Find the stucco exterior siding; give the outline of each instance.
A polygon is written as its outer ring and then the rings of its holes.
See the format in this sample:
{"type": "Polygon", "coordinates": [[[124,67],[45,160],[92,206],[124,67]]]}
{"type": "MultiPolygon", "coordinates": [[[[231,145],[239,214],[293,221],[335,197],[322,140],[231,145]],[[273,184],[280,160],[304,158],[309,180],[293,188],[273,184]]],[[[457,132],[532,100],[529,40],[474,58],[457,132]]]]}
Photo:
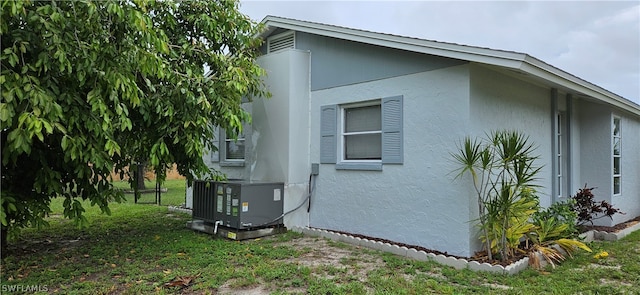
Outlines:
{"type": "Polygon", "coordinates": [[[543,168],[539,171],[537,184],[541,187],[536,188],[540,201],[541,206],[548,206],[552,203],[551,192],[551,187],[553,179],[551,168],[553,157],[552,152],[551,139],[553,135],[550,96],[550,88],[541,87],[475,64],[471,67],[470,88],[470,107],[471,111],[469,135],[479,137],[485,137],[485,134],[497,130],[513,130],[522,132],[529,137],[529,142],[536,147],[535,154],[540,157],[534,164],[543,168]]]}
{"type": "Polygon", "coordinates": [[[621,150],[621,195],[616,195],[611,197],[611,203],[616,208],[620,208],[622,212],[626,213],[625,215],[617,214],[613,216],[612,224],[617,224],[638,216],[640,216],[640,120],[636,119],[623,112],[614,111],[613,115],[620,117],[622,121],[621,132],[622,145],[621,150]]]}
{"type": "MultiPolygon", "coordinates": [[[[546,207],[573,194],[586,183],[595,189],[597,200],[606,200],[627,214],[597,220],[597,225],[612,225],[640,215],[640,119],[637,105],[630,104],[616,95],[524,54],[388,35],[273,17],[262,37],[267,40],[258,62],[266,71],[265,84],[272,95],[270,99],[258,98],[244,106],[252,115],[252,123],[245,128],[245,162],[221,163],[215,153],[205,155],[203,159],[230,178],[261,182],[285,182],[284,200],[285,226],[313,227],[375,237],[468,257],[481,248],[477,229],[478,206],[470,176],[455,179],[458,166],[451,155],[464,137],[485,138],[488,133],[499,130],[522,131],[535,147],[536,165],[541,167],[536,184],[541,207],[546,207]],[[614,115],[622,119],[621,194],[613,196],[612,122],[614,115]],[[354,148],[360,153],[356,158],[381,160],[343,161],[342,149],[354,148]],[[360,141],[348,139],[380,133],[380,151],[378,155],[377,135],[360,141]],[[348,129],[342,136],[344,122],[371,126],[348,129]],[[306,202],[310,184],[314,184],[308,211],[306,202]],[[295,34],[283,34],[268,42],[269,37],[295,29],[295,34]],[[319,175],[310,176],[311,168],[319,165],[319,175]]],[[[188,188],[186,204],[190,206],[191,192],[188,188]]]]}
{"type": "MultiPolygon", "coordinates": [[[[611,123],[612,119],[611,110],[608,106],[587,101],[581,101],[578,108],[578,114],[580,122],[580,172],[578,176],[581,184],[581,189],[585,184],[590,188],[595,188],[593,191],[597,201],[604,200],[611,203],[612,187],[612,168],[611,133],[611,123]]],[[[612,225],[610,219],[606,218],[595,220],[595,224],[608,226],[612,225]]]]}
{"type": "Polygon", "coordinates": [[[569,194],[567,197],[575,195],[578,189],[583,187],[584,185],[581,178],[581,168],[582,164],[581,159],[581,129],[579,111],[579,107],[581,103],[580,99],[575,98],[570,102],[572,110],[572,115],[569,122],[571,130],[570,132],[571,148],[569,154],[570,159],[571,179],[569,190],[569,194]]]}
{"type": "Polygon", "coordinates": [[[311,87],[312,91],[382,79],[411,74],[464,64],[466,61],[417,53],[334,38],[322,36],[301,32],[296,32],[296,49],[312,51],[311,70],[311,87]]]}
{"type": "MultiPolygon", "coordinates": [[[[243,108],[252,115],[252,124],[247,124],[244,131],[246,140],[245,147],[245,160],[243,166],[229,166],[217,161],[208,160],[211,167],[227,175],[228,179],[237,179],[267,182],[307,182],[310,168],[309,159],[309,65],[310,53],[306,51],[294,50],[280,52],[263,56],[258,59],[258,63],[266,70],[265,84],[272,97],[268,98],[255,98],[252,103],[243,104],[243,108]]],[[[204,159],[210,159],[211,155],[205,154],[204,159]]]]}
{"type": "Polygon", "coordinates": [[[315,193],[311,203],[310,226],[372,236],[448,252],[452,254],[466,256],[472,255],[469,237],[473,227],[469,222],[470,194],[472,187],[454,182],[452,171],[456,168],[449,155],[455,147],[456,140],[464,136],[468,127],[469,105],[468,64],[442,69],[312,92],[311,99],[311,162],[318,162],[320,157],[319,142],[320,109],[323,105],[348,103],[400,95],[404,96],[404,163],[399,165],[384,165],[382,171],[360,171],[336,170],[335,164],[321,164],[315,193]]]}
{"type": "MultiPolygon", "coordinates": [[[[227,179],[246,180],[253,182],[285,182],[284,199],[284,212],[289,211],[304,201],[308,193],[310,168],[309,143],[310,138],[309,103],[309,80],[310,52],[292,49],[260,57],[257,62],[268,72],[265,81],[272,98],[258,98],[243,107],[252,114],[252,124],[245,127],[245,160],[243,166],[226,166],[218,161],[211,161],[211,154],[207,152],[204,156],[210,167],[227,175],[227,179]]],[[[288,214],[284,218],[285,227],[308,226],[308,213],[304,210],[297,210],[288,214]]],[[[190,209],[192,197],[192,189],[187,187],[186,205],[190,209]]]]}
{"type": "Polygon", "coordinates": [[[581,101],[579,105],[580,141],[580,189],[586,183],[588,187],[594,187],[595,201],[605,200],[626,214],[615,214],[612,219],[606,218],[601,218],[594,221],[596,225],[612,226],[640,215],[640,175],[640,135],[640,120],[626,112],[609,107],[605,105],[587,101],[581,101]],[[621,192],[618,196],[613,194],[613,165],[612,152],[613,148],[612,135],[612,123],[614,116],[621,118],[621,192]]]}
{"type": "MultiPolygon", "coordinates": [[[[248,174],[244,177],[257,182],[285,182],[284,203],[284,211],[288,212],[304,201],[308,190],[310,170],[310,124],[309,107],[310,91],[309,87],[310,63],[310,52],[294,49],[263,56],[259,60],[260,65],[267,70],[267,76],[265,82],[273,97],[266,99],[258,99],[254,101],[252,110],[253,122],[251,129],[251,155],[247,158],[248,174]]],[[[284,223],[286,227],[299,226],[308,226],[308,213],[304,210],[297,210],[284,216],[284,223]]]]}

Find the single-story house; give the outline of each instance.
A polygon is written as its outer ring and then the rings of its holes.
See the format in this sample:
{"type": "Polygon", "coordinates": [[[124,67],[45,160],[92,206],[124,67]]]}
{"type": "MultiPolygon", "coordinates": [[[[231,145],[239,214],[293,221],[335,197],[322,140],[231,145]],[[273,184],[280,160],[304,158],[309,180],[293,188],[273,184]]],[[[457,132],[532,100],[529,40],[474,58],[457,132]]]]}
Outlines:
{"type": "MultiPolygon", "coordinates": [[[[488,132],[505,129],[523,131],[536,146],[541,167],[539,195],[542,207],[565,199],[587,183],[594,191],[598,200],[606,200],[627,214],[597,220],[600,225],[614,225],[640,215],[640,105],[526,54],[391,35],[298,20],[268,16],[263,21],[267,29],[260,35],[265,41],[258,61],[268,74],[265,81],[273,97],[255,100],[244,105],[254,119],[238,141],[229,140],[220,131],[219,151],[205,155],[211,166],[227,174],[229,178],[258,182],[281,182],[285,184],[284,211],[304,205],[284,217],[284,225],[326,229],[379,238],[468,257],[481,248],[473,221],[477,216],[477,203],[469,178],[454,179],[457,166],[450,154],[465,136],[482,137],[488,132]],[[307,201],[308,190],[314,191],[307,201]]],[[[188,189],[186,206],[192,206],[191,193],[188,189]]]]}

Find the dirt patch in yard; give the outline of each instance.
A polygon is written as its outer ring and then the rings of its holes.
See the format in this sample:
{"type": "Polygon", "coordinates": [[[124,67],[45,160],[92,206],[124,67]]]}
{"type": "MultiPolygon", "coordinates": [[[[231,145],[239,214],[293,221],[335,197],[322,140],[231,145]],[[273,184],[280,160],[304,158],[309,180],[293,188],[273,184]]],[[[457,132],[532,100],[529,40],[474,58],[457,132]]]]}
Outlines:
{"type": "MultiPolygon", "coordinates": [[[[312,275],[325,279],[333,279],[338,276],[343,277],[357,278],[357,280],[364,282],[369,272],[387,265],[380,257],[369,253],[364,248],[360,247],[331,241],[326,239],[315,237],[301,237],[285,242],[279,242],[274,244],[274,246],[287,246],[297,249],[302,252],[299,256],[285,259],[283,262],[297,265],[299,267],[306,267],[312,270],[312,275]]],[[[237,281],[233,279],[226,282],[213,293],[218,294],[233,294],[256,295],[265,295],[275,291],[274,286],[270,287],[260,282],[254,285],[237,287],[237,281]]],[[[306,293],[307,289],[290,286],[285,287],[275,287],[279,291],[290,293],[302,294],[306,293]]]]}
{"type": "MultiPolygon", "coordinates": [[[[340,270],[340,276],[351,276],[359,278],[364,278],[368,272],[385,265],[385,263],[380,258],[362,251],[361,247],[342,244],[335,244],[329,240],[311,237],[304,237],[282,243],[282,245],[290,246],[297,249],[301,249],[304,253],[298,257],[286,259],[285,262],[292,263],[318,270],[329,267],[340,270]],[[334,245],[341,245],[337,247],[334,245]]],[[[330,270],[322,272],[329,278],[333,277],[330,270]]]]}
{"type": "Polygon", "coordinates": [[[270,294],[270,291],[261,286],[260,285],[246,288],[234,288],[232,279],[223,285],[219,287],[216,294],[221,294],[254,295],[263,295],[270,294]]]}

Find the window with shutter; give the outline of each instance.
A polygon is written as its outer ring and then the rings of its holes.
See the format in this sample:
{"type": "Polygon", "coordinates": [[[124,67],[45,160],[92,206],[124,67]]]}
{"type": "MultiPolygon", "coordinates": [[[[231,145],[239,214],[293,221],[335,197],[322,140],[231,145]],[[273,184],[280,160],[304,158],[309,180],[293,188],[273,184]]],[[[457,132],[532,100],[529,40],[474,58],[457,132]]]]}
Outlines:
{"type": "Polygon", "coordinates": [[[382,164],[403,164],[403,128],[402,96],[396,96],[377,100],[348,104],[323,106],[321,110],[321,124],[320,163],[326,163],[337,164],[335,169],[358,170],[382,170],[382,164]]]}
{"type": "Polygon", "coordinates": [[[323,106],[321,110],[321,122],[320,131],[321,135],[320,150],[320,163],[329,163],[336,164],[336,151],[337,147],[336,136],[337,130],[336,126],[337,116],[337,105],[331,105],[327,106],[323,106]]]}
{"type": "Polygon", "coordinates": [[[220,137],[219,127],[215,126],[217,127],[214,127],[214,132],[215,138],[212,140],[214,140],[214,144],[217,148],[217,150],[215,151],[211,151],[210,153],[212,162],[219,162],[220,160],[219,150],[223,147],[222,146],[219,139],[220,137]]]}
{"type": "Polygon", "coordinates": [[[403,164],[403,97],[401,96],[382,98],[382,162],[386,164],[403,164]]]}

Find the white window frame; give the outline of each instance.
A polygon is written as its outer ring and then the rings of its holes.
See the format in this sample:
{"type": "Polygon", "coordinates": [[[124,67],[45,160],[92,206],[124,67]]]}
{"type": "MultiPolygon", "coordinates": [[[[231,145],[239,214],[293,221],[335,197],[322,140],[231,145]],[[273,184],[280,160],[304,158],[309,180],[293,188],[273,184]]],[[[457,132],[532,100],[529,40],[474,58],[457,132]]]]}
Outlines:
{"type": "Polygon", "coordinates": [[[349,109],[365,107],[372,106],[380,106],[380,117],[382,120],[382,102],[379,98],[375,100],[340,105],[339,127],[338,138],[339,138],[338,147],[339,162],[344,163],[382,163],[382,150],[380,155],[380,159],[370,160],[350,160],[346,159],[345,146],[346,141],[344,137],[354,135],[375,134],[379,134],[382,138],[382,125],[380,130],[373,131],[351,132],[345,132],[346,115],[346,111],[349,109]]]}
{"type": "Polygon", "coordinates": [[[245,149],[242,159],[227,159],[227,143],[232,142],[236,142],[240,141],[244,143],[247,142],[243,133],[238,134],[238,138],[234,139],[228,138],[224,129],[220,129],[220,145],[219,149],[220,161],[220,166],[244,166],[245,161],[246,157],[246,144],[244,145],[245,149]]]}
{"type": "Polygon", "coordinates": [[[565,187],[564,183],[565,179],[565,150],[564,152],[565,145],[563,144],[564,134],[563,129],[565,125],[564,122],[565,117],[562,112],[558,112],[556,116],[557,125],[556,136],[556,142],[557,146],[556,157],[557,169],[556,182],[557,188],[558,198],[562,198],[565,191],[565,187]]]}
{"type": "Polygon", "coordinates": [[[612,141],[611,156],[612,154],[612,164],[611,168],[612,174],[612,195],[617,196],[621,195],[622,189],[622,181],[621,183],[622,175],[621,169],[622,163],[622,138],[621,134],[622,130],[622,121],[621,117],[617,116],[613,116],[611,129],[612,141]],[[616,138],[618,142],[618,153],[616,156],[615,150],[616,138]],[[615,168],[615,164],[617,158],[619,164],[617,174],[615,168]],[[618,131],[617,135],[615,134],[616,120],[618,123],[618,131]],[[616,178],[619,184],[617,193],[616,190],[616,178]]]}

